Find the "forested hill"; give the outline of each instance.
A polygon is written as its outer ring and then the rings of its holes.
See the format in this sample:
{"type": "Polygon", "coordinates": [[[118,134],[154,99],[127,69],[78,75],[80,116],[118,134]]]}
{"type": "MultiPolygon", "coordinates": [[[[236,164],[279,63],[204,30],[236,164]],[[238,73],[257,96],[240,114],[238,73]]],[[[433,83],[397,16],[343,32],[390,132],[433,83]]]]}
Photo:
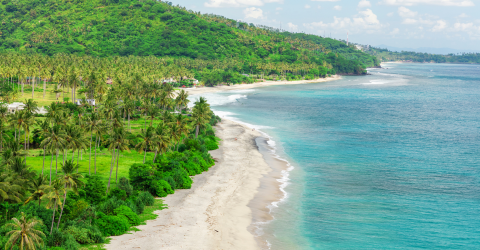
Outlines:
{"type": "Polygon", "coordinates": [[[480,64],[480,53],[470,53],[454,54],[444,55],[424,53],[412,52],[407,51],[397,52],[389,51],[388,49],[384,49],[371,47],[365,51],[366,53],[376,57],[380,61],[384,62],[395,61],[405,61],[425,63],[459,63],[476,64],[480,64]]]}
{"type": "Polygon", "coordinates": [[[310,35],[281,32],[217,16],[198,13],[160,1],[148,0],[72,0],[68,1],[48,0],[2,0],[0,7],[0,15],[2,22],[0,29],[0,50],[27,53],[35,52],[50,55],[62,53],[104,57],[128,55],[185,58],[220,63],[224,60],[233,60],[241,63],[244,70],[260,69],[262,64],[274,64],[288,71],[298,70],[298,65],[309,65],[308,69],[320,67],[335,69],[331,73],[363,73],[365,68],[378,65],[377,59],[339,41],[310,35]]]}

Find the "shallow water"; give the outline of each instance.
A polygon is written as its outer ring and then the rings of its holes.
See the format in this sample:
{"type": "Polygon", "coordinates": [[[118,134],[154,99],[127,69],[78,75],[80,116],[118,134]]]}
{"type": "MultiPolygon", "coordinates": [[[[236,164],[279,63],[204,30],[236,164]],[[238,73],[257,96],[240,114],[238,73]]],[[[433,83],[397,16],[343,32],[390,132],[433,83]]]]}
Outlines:
{"type": "Polygon", "coordinates": [[[316,84],[275,86],[243,91],[209,94],[205,95],[217,113],[254,125],[272,138],[271,144],[279,156],[288,160],[295,167],[289,174],[288,197],[271,211],[276,219],[264,226],[265,238],[273,249],[480,249],[480,69],[477,65],[399,64],[384,64],[387,69],[372,69],[369,76],[350,76],[338,81],[316,84]]]}

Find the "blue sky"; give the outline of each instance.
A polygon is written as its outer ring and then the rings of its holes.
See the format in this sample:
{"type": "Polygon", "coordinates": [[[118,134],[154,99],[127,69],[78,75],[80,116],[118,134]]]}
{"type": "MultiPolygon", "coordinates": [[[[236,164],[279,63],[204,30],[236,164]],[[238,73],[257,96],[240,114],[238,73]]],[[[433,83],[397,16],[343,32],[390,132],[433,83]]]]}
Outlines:
{"type": "Polygon", "coordinates": [[[378,45],[382,44],[396,47],[407,48],[430,47],[440,48],[444,47],[456,49],[475,50],[480,50],[480,0],[168,0],[180,5],[202,13],[212,13],[251,23],[267,25],[273,27],[281,27],[286,30],[321,35],[326,34],[335,38],[346,39],[348,31],[350,41],[361,44],[378,45]]]}

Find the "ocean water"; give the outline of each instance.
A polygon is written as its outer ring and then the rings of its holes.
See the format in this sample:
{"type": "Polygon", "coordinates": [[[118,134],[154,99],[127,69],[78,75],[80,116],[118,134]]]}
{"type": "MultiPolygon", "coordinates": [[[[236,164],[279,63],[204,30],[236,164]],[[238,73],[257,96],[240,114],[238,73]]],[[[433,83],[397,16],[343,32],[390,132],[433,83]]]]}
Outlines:
{"type": "Polygon", "coordinates": [[[478,65],[408,64],[387,63],[383,65],[386,69],[371,69],[369,76],[348,76],[338,81],[314,84],[275,86],[242,91],[210,94],[205,95],[217,114],[250,124],[268,135],[278,156],[289,161],[292,167],[282,181],[288,180],[285,199],[270,208],[275,220],[262,224],[259,232],[272,249],[480,249],[480,69],[478,65]]]}

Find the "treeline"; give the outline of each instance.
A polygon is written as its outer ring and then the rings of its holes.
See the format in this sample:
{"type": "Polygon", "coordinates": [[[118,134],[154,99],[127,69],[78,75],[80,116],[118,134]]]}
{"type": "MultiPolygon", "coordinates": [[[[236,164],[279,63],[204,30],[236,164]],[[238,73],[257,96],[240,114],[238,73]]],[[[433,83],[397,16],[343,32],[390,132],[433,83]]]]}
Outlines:
{"type": "Polygon", "coordinates": [[[192,12],[180,7],[158,1],[110,0],[76,1],[60,2],[52,0],[31,1],[27,0],[4,0],[0,6],[0,16],[4,22],[0,27],[0,48],[6,51],[15,51],[21,53],[39,53],[51,56],[61,53],[100,57],[123,56],[147,56],[198,59],[209,62],[211,65],[234,61],[237,66],[236,72],[244,73],[258,71],[261,64],[286,64],[293,68],[314,64],[318,66],[330,67],[339,73],[363,73],[362,69],[373,66],[377,63],[374,58],[352,48],[339,41],[301,34],[294,34],[285,32],[279,33],[224,18],[192,12]]]}
{"type": "Polygon", "coordinates": [[[383,62],[394,61],[407,61],[423,63],[461,63],[476,64],[480,64],[480,53],[471,53],[451,54],[445,55],[424,53],[412,52],[405,51],[399,52],[392,52],[387,49],[375,48],[373,47],[365,52],[374,56],[379,60],[383,62]]]}

